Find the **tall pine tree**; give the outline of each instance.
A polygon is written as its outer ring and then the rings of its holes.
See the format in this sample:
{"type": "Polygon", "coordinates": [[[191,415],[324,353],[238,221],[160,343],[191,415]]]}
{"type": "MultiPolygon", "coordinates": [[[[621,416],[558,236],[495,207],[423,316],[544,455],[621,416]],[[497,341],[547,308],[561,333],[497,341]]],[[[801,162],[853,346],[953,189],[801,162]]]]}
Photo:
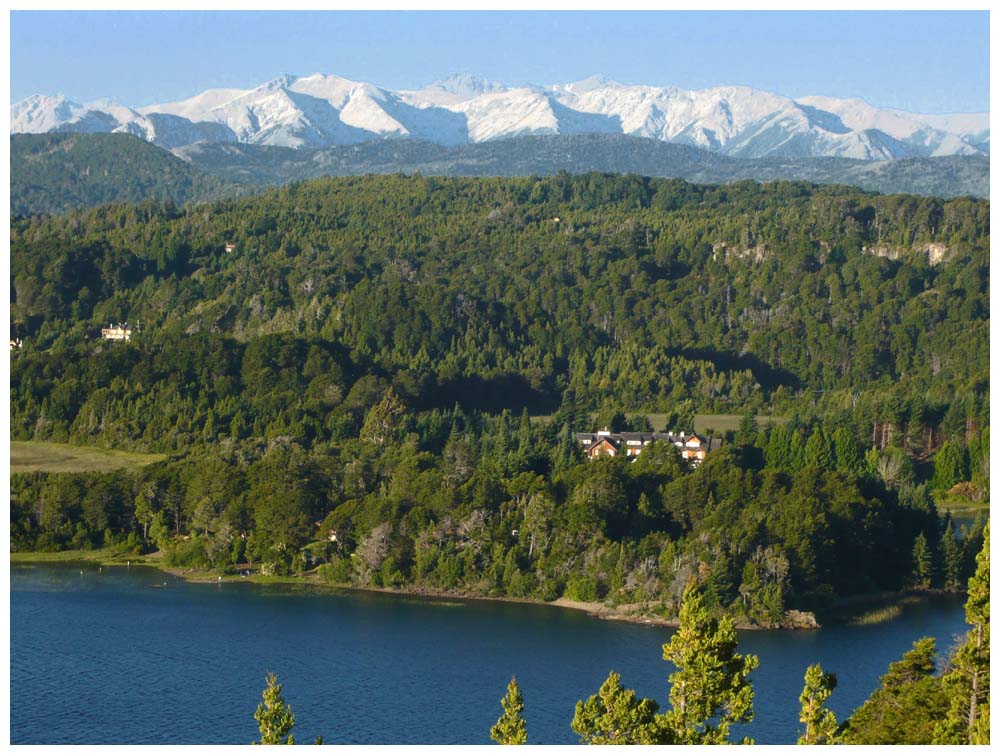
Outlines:
{"type": "Polygon", "coordinates": [[[294,744],[294,737],[291,731],[295,722],[295,718],[290,706],[285,703],[282,696],[282,685],[278,684],[276,675],[270,672],[267,676],[267,686],[262,694],[263,700],[258,706],[254,717],[257,722],[261,736],[260,744],[268,745],[285,744],[294,744]]]}
{"type": "Polygon", "coordinates": [[[845,427],[841,426],[833,433],[833,442],[837,468],[846,471],[857,472],[861,469],[863,460],[860,448],[853,434],[845,427]]]}
{"type": "Polygon", "coordinates": [[[804,465],[818,468],[822,470],[832,470],[835,465],[833,447],[828,437],[821,427],[817,426],[813,431],[805,445],[804,456],[804,465]]]}
{"type": "MultiPolygon", "coordinates": [[[[677,671],[669,676],[671,710],[661,717],[661,724],[671,733],[671,737],[677,744],[728,744],[730,725],[750,723],[753,718],[753,690],[748,676],[758,665],[758,657],[751,655],[742,656],[736,653],[737,639],[734,624],[729,617],[716,618],[711,616],[699,591],[691,585],[685,592],[680,612],[680,626],[663,650],[663,658],[677,666],[677,671]]],[[[740,743],[753,743],[748,738],[740,743]]]]}
{"type": "Polygon", "coordinates": [[[933,556],[926,537],[922,531],[916,537],[912,553],[914,567],[913,568],[913,581],[916,586],[926,588],[930,586],[933,568],[933,556]]]}
{"type": "Polygon", "coordinates": [[[935,731],[934,744],[989,744],[990,653],[989,608],[989,524],[986,525],[983,546],[977,558],[977,571],[969,581],[968,599],[966,605],[966,620],[972,627],[965,642],[951,660],[951,668],[942,679],[949,702],[947,716],[935,731]]]}
{"type": "Polygon", "coordinates": [[[945,590],[958,590],[961,586],[960,582],[962,570],[962,549],[954,532],[954,525],[949,517],[941,541],[941,551],[944,586],[945,590]]]}
{"type": "Polygon", "coordinates": [[[503,745],[520,745],[525,744],[527,740],[525,719],[523,717],[524,706],[523,697],[515,678],[513,676],[508,685],[507,692],[500,702],[503,710],[502,714],[490,731],[490,735],[493,740],[503,745]]]}
{"type": "Polygon", "coordinates": [[[824,745],[837,743],[838,726],[835,714],[823,706],[837,685],[836,675],[824,672],[819,664],[812,664],[806,671],[804,688],[800,698],[800,722],[805,725],[805,729],[798,738],[797,745],[824,745]]]}

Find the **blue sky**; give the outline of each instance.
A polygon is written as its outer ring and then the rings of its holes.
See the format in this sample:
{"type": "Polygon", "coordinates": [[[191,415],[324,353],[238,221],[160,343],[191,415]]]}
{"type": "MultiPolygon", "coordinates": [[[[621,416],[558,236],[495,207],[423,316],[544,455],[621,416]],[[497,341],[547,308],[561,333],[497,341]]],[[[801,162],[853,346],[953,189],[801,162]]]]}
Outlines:
{"type": "Polygon", "coordinates": [[[622,82],[700,88],[721,85],[746,85],[795,97],[811,94],[862,98],[876,105],[920,112],[972,112],[989,110],[989,17],[987,12],[811,12],[662,11],[640,12],[357,12],[335,11],[258,12],[121,12],[16,11],[11,13],[11,101],[37,93],[65,95],[80,102],[106,97],[134,106],[184,98],[213,87],[250,88],[282,74],[332,73],[394,89],[417,87],[456,72],[470,72],[510,84],[568,82],[599,72],[622,82]]]}

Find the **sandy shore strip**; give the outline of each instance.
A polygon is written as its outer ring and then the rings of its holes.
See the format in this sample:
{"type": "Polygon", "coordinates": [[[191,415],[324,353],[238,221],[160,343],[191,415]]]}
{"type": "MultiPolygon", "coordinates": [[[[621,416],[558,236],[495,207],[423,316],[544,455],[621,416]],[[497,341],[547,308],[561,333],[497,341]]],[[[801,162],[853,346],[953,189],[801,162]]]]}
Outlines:
{"type": "MultiPolygon", "coordinates": [[[[679,623],[676,618],[667,618],[662,615],[662,604],[657,602],[611,605],[560,598],[553,601],[543,601],[538,599],[480,595],[467,590],[440,590],[423,587],[392,588],[329,583],[322,580],[314,573],[298,576],[268,576],[255,572],[220,575],[213,571],[164,565],[161,552],[139,556],[121,554],[109,549],[88,551],[65,551],[53,553],[10,553],[11,564],[56,563],[89,562],[107,566],[142,566],[154,568],[191,583],[242,583],[297,586],[332,592],[345,591],[372,592],[433,600],[486,601],[551,606],[583,612],[598,619],[664,627],[677,627],[679,623]]],[[[819,628],[809,614],[810,619],[784,627],[788,629],[819,628]]],[[[773,628],[738,622],[736,628],[742,630],[757,630],[773,628]]]]}

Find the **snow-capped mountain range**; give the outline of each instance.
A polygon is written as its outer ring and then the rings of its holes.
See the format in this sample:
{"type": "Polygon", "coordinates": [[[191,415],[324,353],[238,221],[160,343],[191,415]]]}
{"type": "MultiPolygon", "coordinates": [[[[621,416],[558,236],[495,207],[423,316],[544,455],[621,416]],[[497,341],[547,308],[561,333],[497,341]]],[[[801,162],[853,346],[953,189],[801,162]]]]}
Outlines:
{"type": "Polygon", "coordinates": [[[301,77],[286,75],[250,90],[212,89],[185,100],[134,109],[105,101],[81,105],[60,97],[36,95],[10,106],[12,133],[79,132],[121,132],[133,134],[169,150],[200,142],[234,142],[301,148],[318,148],[386,138],[415,138],[449,146],[526,135],[598,133],[621,133],[695,146],[736,157],[792,156],[835,156],[870,160],[989,153],[989,114],[922,115],[875,107],[857,99],[839,99],[817,96],[794,99],[746,87],[718,87],[700,90],[622,84],[599,76],[552,86],[510,87],[469,75],[455,75],[419,90],[389,90],[367,83],[319,73],[301,77]]]}

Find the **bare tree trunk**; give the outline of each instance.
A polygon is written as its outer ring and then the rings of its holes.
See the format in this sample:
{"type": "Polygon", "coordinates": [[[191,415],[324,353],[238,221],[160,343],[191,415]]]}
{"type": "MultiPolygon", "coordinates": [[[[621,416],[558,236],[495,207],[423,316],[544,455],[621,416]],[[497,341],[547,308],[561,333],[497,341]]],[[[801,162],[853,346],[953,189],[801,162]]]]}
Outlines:
{"type": "Polygon", "coordinates": [[[978,677],[979,677],[978,671],[974,671],[972,678],[972,690],[970,698],[970,706],[968,718],[968,725],[967,734],[970,742],[975,730],[977,711],[978,677]]]}

